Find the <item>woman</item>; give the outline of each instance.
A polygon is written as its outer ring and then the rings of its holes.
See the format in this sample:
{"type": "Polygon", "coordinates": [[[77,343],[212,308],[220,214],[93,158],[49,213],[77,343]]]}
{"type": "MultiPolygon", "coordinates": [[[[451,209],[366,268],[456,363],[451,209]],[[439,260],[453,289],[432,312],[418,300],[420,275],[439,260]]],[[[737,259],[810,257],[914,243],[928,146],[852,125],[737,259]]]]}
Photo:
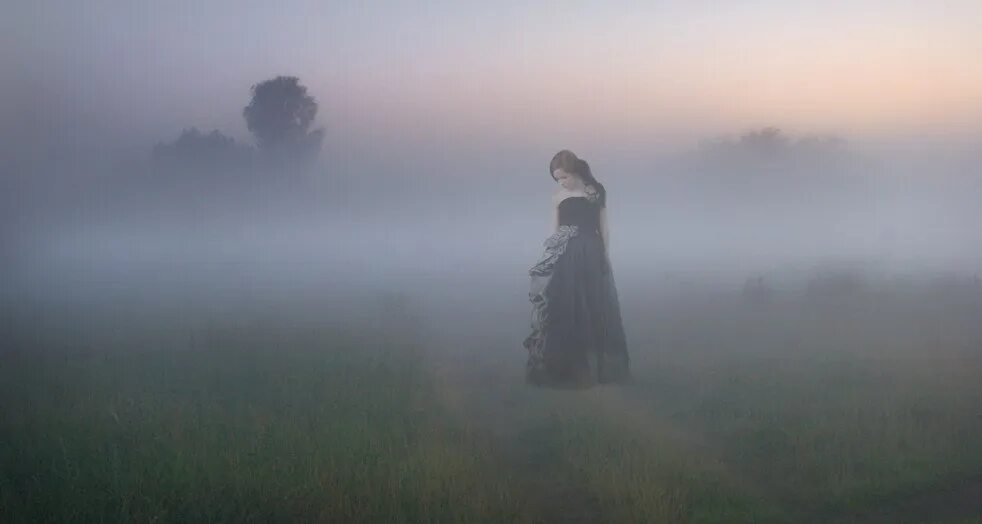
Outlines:
{"type": "Polygon", "coordinates": [[[529,297],[532,304],[532,332],[522,343],[529,353],[526,378],[531,384],[560,387],[588,387],[596,383],[627,382],[629,378],[629,361],[617,294],[608,254],[609,236],[606,215],[606,190],[594,177],[587,163],[567,149],[556,154],[550,164],[550,173],[559,186],[553,200],[555,207],[554,233],[544,241],[545,250],[541,258],[529,271],[531,281],[529,297]]]}

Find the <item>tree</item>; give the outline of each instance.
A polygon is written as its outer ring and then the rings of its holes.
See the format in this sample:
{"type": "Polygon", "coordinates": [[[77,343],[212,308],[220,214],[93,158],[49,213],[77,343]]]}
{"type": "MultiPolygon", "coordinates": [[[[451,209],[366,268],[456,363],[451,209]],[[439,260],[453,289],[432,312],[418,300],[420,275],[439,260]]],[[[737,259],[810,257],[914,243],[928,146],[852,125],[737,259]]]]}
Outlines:
{"type": "Polygon", "coordinates": [[[744,134],[740,137],[740,143],[745,149],[765,154],[778,154],[788,151],[791,145],[790,140],[783,134],[781,130],[775,127],[765,127],[765,128],[748,132],[744,134]]]}
{"type": "Polygon", "coordinates": [[[241,168],[247,164],[250,152],[248,147],[235,143],[234,139],[224,135],[216,129],[207,134],[201,132],[195,126],[183,130],[180,136],[172,143],[159,143],[154,146],[152,153],[153,160],[159,165],[166,168],[175,168],[195,170],[219,170],[241,168]]]}
{"type": "Polygon", "coordinates": [[[290,164],[305,165],[315,158],[320,149],[323,136],[323,129],[309,130],[318,109],[315,99],[307,94],[307,88],[300,84],[297,77],[280,76],[251,86],[252,96],[250,103],[242,110],[249,131],[255,136],[258,148],[265,158],[279,165],[290,164]]]}
{"type": "Polygon", "coordinates": [[[791,138],[777,127],[765,127],[748,131],[742,134],[735,140],[729,137],[718,137],[701,141],[698,148],[699,154],[712,157],[722,157],[731,162],[736,158],[768,158],[817,156],[834,157],[848,154],[848,143],[842,138],[832,135],[809,135],[796,139],[791,138]]]}

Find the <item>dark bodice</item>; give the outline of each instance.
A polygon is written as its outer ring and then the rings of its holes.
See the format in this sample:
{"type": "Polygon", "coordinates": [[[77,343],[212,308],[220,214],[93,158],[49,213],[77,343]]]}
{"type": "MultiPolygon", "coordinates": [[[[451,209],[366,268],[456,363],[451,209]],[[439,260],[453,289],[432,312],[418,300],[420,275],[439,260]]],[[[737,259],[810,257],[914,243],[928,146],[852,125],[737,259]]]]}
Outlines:
{"type": "Polygon", "coordinates": [[[559,205],[559,225],[577,225],[580,232],[586,234],[595,233],[599,234],[599,207],[595,201],[583,196],[566,197],[559,205]]]}

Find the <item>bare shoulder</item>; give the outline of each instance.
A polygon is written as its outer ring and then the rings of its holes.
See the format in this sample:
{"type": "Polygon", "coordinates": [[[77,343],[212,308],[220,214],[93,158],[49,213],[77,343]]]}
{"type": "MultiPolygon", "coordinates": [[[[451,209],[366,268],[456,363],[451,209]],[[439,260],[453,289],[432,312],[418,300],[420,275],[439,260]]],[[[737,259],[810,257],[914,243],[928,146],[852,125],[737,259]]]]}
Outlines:
{"type": "Polygon", "coordinates": [[[585,191],[571,191],[560,187],[553,195],[553,203],[557,205],[567,198],[577,196],[591,198],[590,194],[585,191]]]}

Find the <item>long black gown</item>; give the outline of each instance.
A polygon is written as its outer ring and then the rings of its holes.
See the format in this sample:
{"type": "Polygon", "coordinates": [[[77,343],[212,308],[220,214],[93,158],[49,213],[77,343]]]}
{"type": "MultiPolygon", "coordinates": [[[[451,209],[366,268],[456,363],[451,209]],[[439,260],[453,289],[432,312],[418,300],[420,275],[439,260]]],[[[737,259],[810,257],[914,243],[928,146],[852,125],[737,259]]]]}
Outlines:
{"type": "Polygon", "coordinates": [[[588,387],[596,383],[624,383],[630,381],[629,360],[614,278],[599,229],[599,213],[602,205],[595,190],[584,196],[566,197],[559,205],[559,230],[544,241],[545,250],[539,261],[530,269],[531,333],[522,343],[529,352],[525,379],[531,384],[556,387],[588,387]]]}

